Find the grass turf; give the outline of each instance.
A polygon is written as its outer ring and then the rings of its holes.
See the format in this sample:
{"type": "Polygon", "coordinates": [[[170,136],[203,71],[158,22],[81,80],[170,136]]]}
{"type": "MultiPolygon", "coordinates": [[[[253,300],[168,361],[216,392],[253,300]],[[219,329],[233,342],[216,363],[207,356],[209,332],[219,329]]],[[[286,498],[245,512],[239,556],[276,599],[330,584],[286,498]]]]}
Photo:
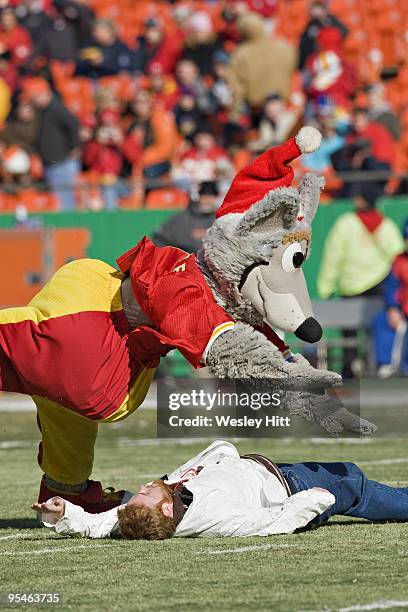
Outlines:
{"type": "MultiPolygon", "coordinates": [[[[139,610],[153,611],[189,609],[200,610],[267,610],[280,611],[333,610],[385,600],[407,600],[408,524],[374,524],[337,518],[319,529],[294,535],[265,538],[193,539],[156,542],[97,541],[63,538],[37,525],[30,507],[38,492],[40,472],[36,464],[36,442],[38,438],[33,413],[3,414],[1,415],[0,442],[2,489],[0,504],[0,591],[63,592],[64,602],[57,608],[65,610],[139,610]]],[[[101,426],[98,440],[94,476],[106,485],[135,489],[141,483],[163,473],[202,448],[206,443],[194,441],[184,444],[166,441],[159,445],[140,445],[141,438],[154,438],[154,411],[142,411],[119,424],[101,426]]],[[[408,486],[406,439],[380,439],[349,441],[273,440],[257,439],[237,442],[241,452],[259,451],[281,461],[319,460],[323,461],[350,460],[359,463],[370,477],[402,486],[408,486]]]]}

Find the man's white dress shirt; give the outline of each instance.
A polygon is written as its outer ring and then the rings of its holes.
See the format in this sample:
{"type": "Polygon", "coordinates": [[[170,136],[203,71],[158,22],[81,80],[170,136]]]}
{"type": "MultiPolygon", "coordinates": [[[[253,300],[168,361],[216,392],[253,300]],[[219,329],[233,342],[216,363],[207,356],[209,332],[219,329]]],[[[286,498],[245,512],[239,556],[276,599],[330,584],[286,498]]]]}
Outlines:
{"type": "MultiPolygon", "coordinates": [[[[317,516],[323,513],[335,503],[335,498],[330,492],[311,489],[297,493],[289,497],[280,481],[263,466],[249,459],[242,459],[234,445],[225,441],[215,441],[207,448],[171,473],[165,482],[172,484],[182,480],[185,486],[193,495],[193,500],[176,529],[175,537],[203,536],[207,537],[236,536],[266,536],[274,534],[287,534],[305,526],[317,516]],[[203,469],[195,473],[200,465],[203,469]]],[[[44,522],[45,526],[54,528],[57,533],[76,535],[93,538],[102,538],[114,535],[118,528],[117,508],[98,514],[87,513],[80,507],[66,501],[65,516],[54,525],[44,522]]],[[[123,508],[126,504],[118,507],[123,508]]]]}

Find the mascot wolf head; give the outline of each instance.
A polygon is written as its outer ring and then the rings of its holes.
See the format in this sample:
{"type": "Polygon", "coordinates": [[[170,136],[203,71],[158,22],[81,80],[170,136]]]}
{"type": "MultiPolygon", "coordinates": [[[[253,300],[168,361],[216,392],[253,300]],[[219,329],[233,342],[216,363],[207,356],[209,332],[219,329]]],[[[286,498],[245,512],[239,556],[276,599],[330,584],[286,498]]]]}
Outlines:
{"type": "Polygon", "coordinates": [[[295,175],[289,163],[303,153],[312,152],[320,146],[321,134],[314,127],[303,127],[295,138],[267,151],[238,173],[217,214],[217,219],[208,231],[198,256],[198,262],[218,301],[233,318],[254,325],[263,325],[291,332],[304,341],[317,342],[321,337],[323,329],[313,316],[311,303],[302,269],[302,265],[310,251],[311,225],[319,203],[320,192],[325,180],[312,174],[305,174],[298,188],[290,187],[295,175]]]}

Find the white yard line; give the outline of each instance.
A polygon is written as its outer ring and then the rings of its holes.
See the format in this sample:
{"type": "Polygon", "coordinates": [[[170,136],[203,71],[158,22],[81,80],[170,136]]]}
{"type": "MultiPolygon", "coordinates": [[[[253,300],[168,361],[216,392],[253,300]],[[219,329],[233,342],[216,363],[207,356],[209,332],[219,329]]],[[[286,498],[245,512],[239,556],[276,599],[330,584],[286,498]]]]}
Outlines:
{"type": "Polygon", "coordinates": [[[337,612],[356,612],[360,611],[381,610],[393,608],[408,608],[408,600],[383,600],[381,601],[374,602],[367,604],[355,605],[348,607],[340,608],[337,612]]]}
{"type": "Polygon", "coordinates": [[[408,457],[402,457],[400,458],[393,458],[373,460],[361,461],[357,462],[359,466],[360,465],[386,465],[401,464],[408,463],[408,457]]]}
{"type": "Polygon", "coordinates": [[[262,545],[257,545],[240,547],[229,549],[212,549],[200,552],[200,554],[216,555],[225,554],[237,554],[257,551],[268,550],[280,549],[298,547],[296,544],[264,544],[262,545]]]}
{"type": "Polygon", "coordinates": [[[39,443],[34,441],[28,440],[9,440],[7,441],[1,441],[0,444],[0,450],[21,449],[31,448],[37,444],[39,443]]]}
{"type": "Polygon", "coordinates": [[[28,534],[25,532],[20,532],[18,533],[4,536],[0,536],[0,541],[18,539],[28,539],[32,538],[36,539],[45,539],[49,538],[53,534],[45,534],[41,536],[38,538],[39,534],[31,534],[33,533],[28,534]]]}
{"type": "MultiPolygon", "coordinates": [[[[313,437],[301,440],[303,444],[310,444],[308,443],[317,444],[324,444],[328,445],[345,444],[355,445],[366,444],[371,444],[377,440],[368,437],[354,438],[345,438],[337,437],[339,438],[331,437],[313,437]]],[[[290,440],[290,438],[287,439],[290,440]]]]}
{"type": "Polygon", "coordinates": [[[89,544],[87,545],[81,545],[65,547],[44,548],[44,549],[21,551],[14,551],[0,552],[0,556],[25,556],[45,554],[60,552],[64,553],[84,549],[92,550],[95,548],[110,547],[115,545],[113,544],[89,544]]]}

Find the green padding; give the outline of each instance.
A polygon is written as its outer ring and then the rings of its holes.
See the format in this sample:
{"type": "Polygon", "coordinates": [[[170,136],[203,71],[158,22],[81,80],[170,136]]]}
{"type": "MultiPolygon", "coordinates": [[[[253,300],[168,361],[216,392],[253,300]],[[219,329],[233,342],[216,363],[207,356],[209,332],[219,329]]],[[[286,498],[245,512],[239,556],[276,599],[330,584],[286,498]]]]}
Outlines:
{"type": "MultiPolygon", "coordinates": [[[[44,220],[46,226],[63,227],[88,227],[93,237],[88,251],[88,256],[104,260],[111,264],[115,264],[115,259],[145,235],[150,235],[170,216],[177,211],[168,210],[155,210],[151,211],[135,211],[99,212],[53,213],[34,215],[44,220]]],[[[351,202],[345,200],[334,202],[329,205],[322,205],[319,209],[313,224],[313,237],[311,255],[305,266],[305,272],[311,297],[316,298],[316,281],[325,239],[329,230],[338,216],[343,213],[352,209],[351,202]]],[[[400,226],[408,216],[408,196],[384,199],[379,207],[400,226]]],[[[14,226],[15,220],[12,215],[0,215],[0,229],[14,226]]]]}

